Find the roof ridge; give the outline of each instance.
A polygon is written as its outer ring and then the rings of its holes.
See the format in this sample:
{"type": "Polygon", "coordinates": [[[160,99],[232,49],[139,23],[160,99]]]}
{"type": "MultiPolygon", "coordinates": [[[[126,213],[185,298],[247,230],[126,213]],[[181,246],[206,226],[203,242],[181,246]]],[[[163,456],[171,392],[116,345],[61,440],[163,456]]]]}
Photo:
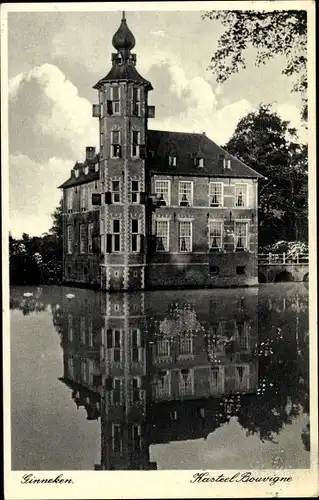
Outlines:
{"type": "MultiPolygon", "coordinates": [[[[203,134],[198,132],[188,132],[176,131],[166,130],[152,129],[148,129],[148,132],[153,132],[168,133],[177,134],[192,135],[196,135],[203,136],[203,134]]],[[[204,137],[206,137],[205,135],[204,137]]]]}

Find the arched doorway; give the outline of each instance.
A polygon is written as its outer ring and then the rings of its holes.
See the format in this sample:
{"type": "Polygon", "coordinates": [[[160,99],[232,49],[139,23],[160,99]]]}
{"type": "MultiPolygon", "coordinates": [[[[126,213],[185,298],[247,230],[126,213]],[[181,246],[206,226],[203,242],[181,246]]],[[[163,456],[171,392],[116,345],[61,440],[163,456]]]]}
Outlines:
{"type": "Polygon", "coordinates": [[[275,283],[280,282],[289,282],[294,281],[294,279],[292,274],[286,271],[283,271],[281,272],[275,276],[274,281],[275,283]]]}

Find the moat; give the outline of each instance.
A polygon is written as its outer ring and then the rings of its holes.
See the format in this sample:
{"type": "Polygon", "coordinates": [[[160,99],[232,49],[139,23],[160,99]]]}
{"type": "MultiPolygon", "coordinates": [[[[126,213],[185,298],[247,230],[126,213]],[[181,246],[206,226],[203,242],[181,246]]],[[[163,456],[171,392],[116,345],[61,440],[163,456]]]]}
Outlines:
{"type": "Polygon", "coordinates": [[[66,287],[12,287],[10,297],[12,470],[49,470],[254,469],[309,468],[309,356],[308,289],[305,283],[262,284],[250,289],[163,291],[127,293],[109,293],[66,287]]]}

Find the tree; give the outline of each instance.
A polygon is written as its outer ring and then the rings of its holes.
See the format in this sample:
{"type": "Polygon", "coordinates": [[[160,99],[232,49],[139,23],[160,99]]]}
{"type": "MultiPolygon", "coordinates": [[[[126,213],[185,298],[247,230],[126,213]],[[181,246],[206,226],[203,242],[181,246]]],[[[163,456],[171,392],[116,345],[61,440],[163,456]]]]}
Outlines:
{"type": "Polygon", "coordinates": [[[283,68],[282,73],[295,79],[291,91],[300,93],[303,105],[302,112],[302,119],[307,120],[307,12],[300,10],[275,11],[213,11],[205,12],[202,17],[220,21],[226,29],[219,39],[217,49],[213,56],[209,67],[216,76],[217,82],[223,83],[233,74],[247,67],[244,54],[250,45],[257,50],[255,62],[257,66],[265,63],[277,55],[283,55],[286,59],[286,64],[283,68]]]}
{"type": "Polygon", "coordinates": [[[307,240],[307,225],[308,221],[307,200],[307,147],[295,142],[296,131],[290,127],[289,122],[281,119],[276,112],[272,111],[271,105],[261,104],[257,111],[249,113],[239,121],[232,137],[225,146],[226,150],[266,177],[266,179],[259,182],[259,242],[261,246],[271,244],[279,240],[286,239],[290,241],[300,239],[307,240]]]}
{"type": "Polygon", "coordinates": [[[60,238],[62,238],[63,233],[62,216],[63,202],[62,197],[61,199],[58,206],[51,215],[53,220],[53,224],[50,230],[50,234],[55,235],[60,238]]]}

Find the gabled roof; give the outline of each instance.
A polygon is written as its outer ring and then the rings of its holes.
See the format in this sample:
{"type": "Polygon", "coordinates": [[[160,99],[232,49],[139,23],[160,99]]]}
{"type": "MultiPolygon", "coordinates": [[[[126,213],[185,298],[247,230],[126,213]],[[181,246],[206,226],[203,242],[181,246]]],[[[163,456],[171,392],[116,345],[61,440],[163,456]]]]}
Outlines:
{"type": "Polygon", "coordinates": [[[75,168],[71,170],[71,174],[68,180],[66,180],[63,184],[58,187],[62,189],[79,185],[88,183],[97,180],[99,180],[100,176],[99,170],[95,172],[95,165],[99,163],[99,155],[97,155],[92,159],[86,159],[84,163],[76,162],[74,167],[75,168]],[[75,176],[75,170],[79,171],[78,177],[75,176]],[[88,167],[88,174],[85,173],[85,167],[88,167]]]}
{"type": "Polygon", "coordinates": [[[92,88],[99,89],[104,83],[109,82],[119,82],[123,81],[128,82],[136,82],[145,85],[150,90],[152,90],[152,86],[150,82],[142,77],[138,72],[133,64],[127,64],[124,63],[120,64],[115,64],[106,76],[97,82],[97,84],[92,88]]]}
{"type": "Polygon", "coordinates": [[[203,134],[195,133],[174,132],[153,130],[148,130],[147,135],[147,149],[153,153],[150,157],[149,163],[151,172],[155,174],[205,176],[245,178],[263,178],[263,176],[230,154],[203,134]],[[176,166],[169,166],[168,160],[168,156],[177,156],[177,162],[176,166]],[[195,158],[204,158],[204,166],[200,167],[195,165],[195,158]],[[225,169],[223,165],[224,158],[231,160],[231,169],[225,169]]]}

